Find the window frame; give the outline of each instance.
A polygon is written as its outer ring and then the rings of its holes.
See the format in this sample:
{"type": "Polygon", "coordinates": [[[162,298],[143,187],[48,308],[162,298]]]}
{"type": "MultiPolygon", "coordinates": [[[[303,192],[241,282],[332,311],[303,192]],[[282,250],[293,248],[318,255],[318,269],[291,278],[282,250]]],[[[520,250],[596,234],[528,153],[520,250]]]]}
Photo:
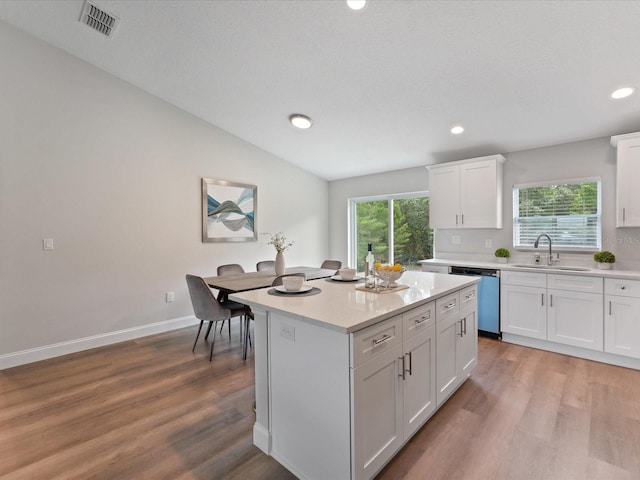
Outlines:
{"type": "Polygon", "coordinates": [[[596,246],[587,245],[577,246],[564,246],[553,244],[553,251],[586,253],[595,252],[601,250],[602,246],[602,179],[599,177],[589,177],[562,179],[518,184],[514,184],[512,188],[512,245],[515,250],[524,251],[535,251],[532,245],[516,245],[517,233],[517,225],[519,217],[519,194],[517,199],[515,192],[523,189],[561,185],[577,185],[587,183],[597,183],[597,212],[595,216],[597,221],[596,228],[596,246]]]}
{"type": "Polygon", "coordinates": [[[388,204],[388,236],[389,262],[394,262],[394,244],[393,240],[394,226],[393,201],[396,200],[416,198],[430,198],[429,191],[423,191],[411,192],[392,194],[386,194],[349,198],[348,217],[348,264],[358,266],[357,249],[357,224],[356,207],[358,203],[363,203],[387,200],[388,204]]]}

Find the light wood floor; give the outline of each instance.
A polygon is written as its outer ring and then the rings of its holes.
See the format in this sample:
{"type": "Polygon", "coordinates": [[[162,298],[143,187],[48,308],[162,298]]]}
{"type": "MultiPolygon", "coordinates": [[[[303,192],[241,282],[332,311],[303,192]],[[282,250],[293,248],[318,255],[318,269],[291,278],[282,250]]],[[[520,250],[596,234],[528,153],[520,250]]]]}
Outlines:
{"type": "MultiPolygon", "coordinates": [[[[233,330],[231,344],[226,335],[217,341],[213,363],[208,363],[208,346],[200,341],[194,356],[190,351],[195,327],[0,371],[0,479],[200,479],[287,480],[295,477],[252,445],[253,357],[242,362],[237,329],[233,330]]],[[[378,480],[414,479],[527,480],[534,479],[581,480],[640,479],[640,372],[480,338],[478,367],[474,374],[380,474],[378,480]]]]}

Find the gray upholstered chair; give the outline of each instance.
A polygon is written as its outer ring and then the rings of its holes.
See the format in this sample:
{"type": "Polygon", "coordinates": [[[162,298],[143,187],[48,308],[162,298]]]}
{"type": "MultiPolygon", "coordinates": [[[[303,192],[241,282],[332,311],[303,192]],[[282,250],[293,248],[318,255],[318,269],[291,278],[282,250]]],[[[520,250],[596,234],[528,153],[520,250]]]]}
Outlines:
{"type": "Polygon", "coordinates": [[[286,274],[280,275],[275,278],[272,283],[272,286],[278,286],[283,285],[283,280],[282,282],[283,277],[295,276],[299,276],[303,277],[303,280],[306,280],[306,275],[303,273],[289,273],[291,274],[286,274]]]}
{"type": "MultiPolygon", "coordinates": [[[[225,264],[217,267],[217,275],[222,276],[245,273],[245,272],[242,266],[238,264],[225,264]]],[[[220,292],[218,296],[218,302],[224,302],[228,300],[226,294],[220,292]]],[[[209,335],[211,328],[212,324],[210,324],[205,336],[205,339],[207,339],[209,335]]],[[[221,333],[224,326],[224,320],[219,328],[221,333]]],[[[231,327],[230,320],[228,326],[229,336],[231,327]]]]}
{"type": "MultiPolygon", "coordinates": [[[[200,323],[195,341],[192,350],[194,352],[204,321],[209,322],[210,327],[217,322],[228,320],[233,317],[240,316],[243,320],[249,314],[248,309],[245,305],[231,301],[219,302],[203,278],[196,276],[187,274],[186,279],[191,300],[195,316],[200,320],[200,323]]],[[[216,333],[216,329],[213,327],[213,335],[211,343],[210,356],[209,360],[212,360],[214,346],[216,333]]],[[[243,352],[246,359],[246,349],[243,344],[243,352]]]]}
{"type": "Polygon", "coordinates": [[[275,271],[275,261],[271,260],[267,261],[261,261],[256,264],[256,270],[259,271],[275,271]]]}
{"type": "Polygon", "coordinates": [[[323,269],[327,269],[336,270],[336,273],[341,267],[342,269],[342,262],[337,260],[326,260],[322,263],[321,268],[323,269]]]}

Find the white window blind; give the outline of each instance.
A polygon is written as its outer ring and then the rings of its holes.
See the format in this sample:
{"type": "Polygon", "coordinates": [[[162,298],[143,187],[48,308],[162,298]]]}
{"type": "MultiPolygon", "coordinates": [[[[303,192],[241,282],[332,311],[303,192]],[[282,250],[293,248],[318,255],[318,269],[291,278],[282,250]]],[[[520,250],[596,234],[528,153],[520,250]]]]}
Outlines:
{"type": "Polygon", "coordinates": [[[553,246],[569,250],[599,250],[601,246],[601,183],[599,178],[569,180],[553,183],[544,183],[521,185],[515,185],[513,189],[513,210],[514,214],[513,235],[514,247],[532,247],[539,234],[547,234],[552,238],[553,246]]]}

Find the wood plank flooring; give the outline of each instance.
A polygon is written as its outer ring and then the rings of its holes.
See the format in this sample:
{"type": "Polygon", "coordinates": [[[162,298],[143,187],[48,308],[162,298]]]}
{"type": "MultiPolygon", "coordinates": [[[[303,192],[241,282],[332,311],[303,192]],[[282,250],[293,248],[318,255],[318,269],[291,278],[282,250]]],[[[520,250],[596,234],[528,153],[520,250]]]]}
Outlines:
{"type": "MultiPolygon", "coordinates": [[[[200,340],[195,355],[190,352],[196,329],[189,328],[0,371],[0,479],[196,479],[288,480],[295,477],[252,445],[253,357],[242,362],[238,328],[235,321],[230,342],[226,331],[217,339],[213,363],[208,362],[208,345],[200,340]]],[[[555,479],[622,480],[640,478],[640,372],[480,338],[478,366],[474,374],[378,476],[378,480],[416,479],[505,480],[555,479]]]]}

